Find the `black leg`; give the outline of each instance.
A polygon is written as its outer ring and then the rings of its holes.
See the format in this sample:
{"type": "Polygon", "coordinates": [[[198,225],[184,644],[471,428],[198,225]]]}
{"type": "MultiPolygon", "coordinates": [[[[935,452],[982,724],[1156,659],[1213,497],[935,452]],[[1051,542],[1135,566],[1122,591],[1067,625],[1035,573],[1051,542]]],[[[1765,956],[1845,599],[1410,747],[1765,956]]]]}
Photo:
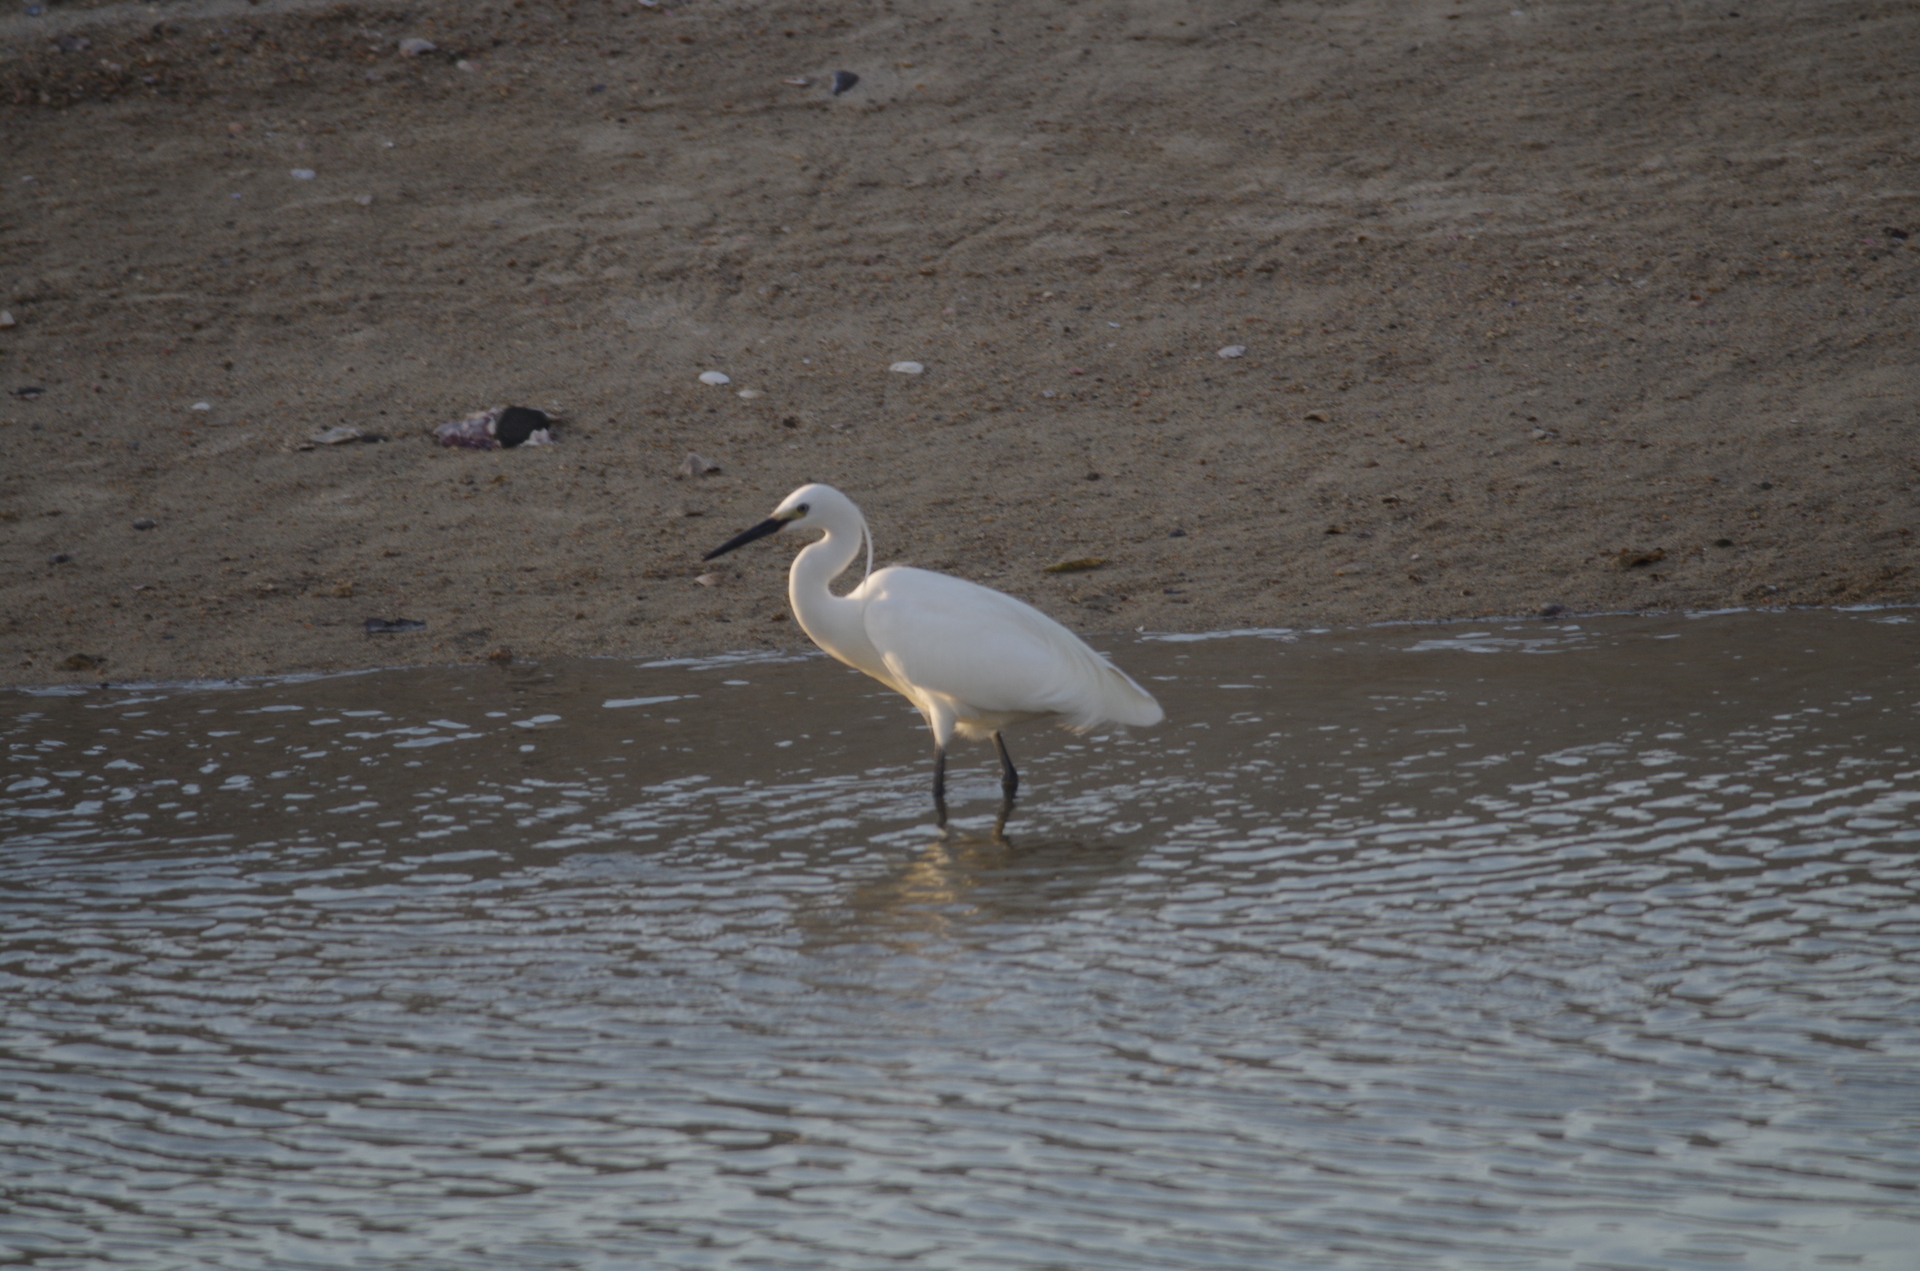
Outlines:
{"type": "Polygon", "coordinates": [[[933,797],[936,809],[938,825],[943,828],[947,825],[948,813],[945,797],[945,782],[946,752],[944,747],[936,745],[936,754],[933,784],[933,797]]]}
{"type": "Polygon", "coordinates": [[[1018,789],[1019,779],[1006,746],[1000,734],[996,732],[993,737],[1001,764],[1002,774],[1002,787],[1004,799],[1010,804],[1015,797],[1018,789]]]}
{"type": "Polygon", "coordinates": [[[1013,807],[1018,788],[1019,779],[1003,739],[997,731],[993,737],[1001,765],[1003,798],[994,823],[993,837],[996,842],[1005,843],[1004,828],[1013,807]]]}

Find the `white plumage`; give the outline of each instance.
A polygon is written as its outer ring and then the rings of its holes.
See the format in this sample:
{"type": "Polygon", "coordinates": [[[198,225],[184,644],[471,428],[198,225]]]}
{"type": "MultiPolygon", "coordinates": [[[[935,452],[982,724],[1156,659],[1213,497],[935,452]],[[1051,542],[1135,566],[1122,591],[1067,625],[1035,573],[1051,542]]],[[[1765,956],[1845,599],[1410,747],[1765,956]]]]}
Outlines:
{"type": "Polygon", "coordinates": [[[993,741],[1002,763],[1003,820],[1019,782],[1000,733],[1012,724],[1049,719],[1080,732],[1106,722],[1145,726],[1159,723],[1164,714],[1154,698],[1070,631],[1034,607],[1001,592],[949,575],[900,565],[871,572],[871,534],[859,508],[837,489],[818,483],[802,486],[782,501],[769,518],[708,554],[708,560],[791,525],[824,534],[796,555],[789,575],[789,598],[800,625],[819,648],[907,697],[925,717],[936,744],[934,796],[940,822],[945,824],[944,775],[946,750],[954,734],[993,741]],[[835,596],[828,584],[852,563],[866,542],[869,576],[844,596],[835,596]]]}

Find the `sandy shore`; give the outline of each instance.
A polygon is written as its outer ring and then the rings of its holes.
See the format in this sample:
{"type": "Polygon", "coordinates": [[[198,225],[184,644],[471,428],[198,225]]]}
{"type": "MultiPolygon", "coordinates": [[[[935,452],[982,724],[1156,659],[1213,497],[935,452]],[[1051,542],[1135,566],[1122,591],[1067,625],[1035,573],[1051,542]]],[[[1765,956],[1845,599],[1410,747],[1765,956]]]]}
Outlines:
{"type": "Polygon", "coordinates": [[[1920,9],[1879,2],[1440,4],[1051,3],[927,4],[513,3],[326,6],[228,3],[62,6],[0,24],[0,620],[8,682],[227,676],[516,655],[687,653],[796,644],[781,585],[790,542],[698,561],[805,479],[834,482],[866,508],[880,555],[988,581],[1089,632],[1323,625],[1521,613],[1920,601],[1915,403],[1920,9]],[[554,446],[481,452],[437,448],[431,426],[504,402],[565,412],[554,446]],[[298,449],[305,437],[344,424],[385,439],[298,449]],[[365,619],[406,617],[423,631],[371,638],[365,619]],[[1086,573],[1045,572],[1078,557],[1107,562],[1086,573]],[[720,471],[679,476],[690,451],[720,471]]]}

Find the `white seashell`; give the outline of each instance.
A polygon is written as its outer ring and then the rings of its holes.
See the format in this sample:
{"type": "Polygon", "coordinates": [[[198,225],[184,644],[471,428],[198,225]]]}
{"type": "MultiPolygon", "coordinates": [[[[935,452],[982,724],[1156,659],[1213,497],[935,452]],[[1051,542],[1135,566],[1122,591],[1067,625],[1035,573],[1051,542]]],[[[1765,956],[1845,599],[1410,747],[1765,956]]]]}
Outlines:
{"type": "Polygon", "coordinates": [[[212,408],[209,402],[201,401],[193,404],[189,409],[199,412],[210,412],[212,408]]]}
{"type": "Polygon", "coordinates": [[[415,37],[401,40],[397,46],[403,56],[413,57],[424,53],[436,51],[437,47],[433,42],[422,38],[415,37]]]}
{"type": "Polygon", "coordinates": [[[737,394],[740,398],[750,400],[763,396],[762,391],[754,389],[748,388],[739,390],[737,394]]]}
{"type": "Polygon", "coordinates": [[[707,371],[700,374],[699,381],[704,384],[717,386],[731,383],[729,376],[719,371],[707,371]]]}
{"type": "Polygon", "coordinates": [[[922,374],[926,368],[921,363],[914,361],[900,361],[891,364],[889,368],[890,372],[912,375],[922,374]]]}
{"type": "Polygon", "coordinates": [[[707,573],[696,577],[694,581],[698,584],[707,587],[715,587],[719,585],[721,580],[718,575],[707,573]]]}
{"type": "Polygon", "coordinates": [[[300,180],[311,180],[316,178],[316,172],[311,169],[298,168],[290,170],[290,174],[293,179],[300,180]]]}
{"type": "Polygon", "coordinates": [[[503,408],[492,408],[437,426],[433,433],[442,446],[482,449],[500,448],[494,432],[494,426],[503,408]]]}
{"type": "Polygon", "coordinates": [[[1217,357],[1224,359],[1233,359],[1243,357],[1247,351],[1245,345],[1229,345],[1217,350],[1217,357]]]}

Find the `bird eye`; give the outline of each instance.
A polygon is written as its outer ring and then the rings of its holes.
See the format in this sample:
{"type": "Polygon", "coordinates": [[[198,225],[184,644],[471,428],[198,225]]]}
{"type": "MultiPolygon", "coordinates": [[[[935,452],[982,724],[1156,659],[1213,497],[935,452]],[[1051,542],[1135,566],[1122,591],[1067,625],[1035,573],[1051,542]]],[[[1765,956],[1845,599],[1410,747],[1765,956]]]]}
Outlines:
{"type": "Polygon", "coordinates": [[[810,510],[808,503],[803,503],[796,506],[794,510],[796,517],[804,517],[810,510]]]}

